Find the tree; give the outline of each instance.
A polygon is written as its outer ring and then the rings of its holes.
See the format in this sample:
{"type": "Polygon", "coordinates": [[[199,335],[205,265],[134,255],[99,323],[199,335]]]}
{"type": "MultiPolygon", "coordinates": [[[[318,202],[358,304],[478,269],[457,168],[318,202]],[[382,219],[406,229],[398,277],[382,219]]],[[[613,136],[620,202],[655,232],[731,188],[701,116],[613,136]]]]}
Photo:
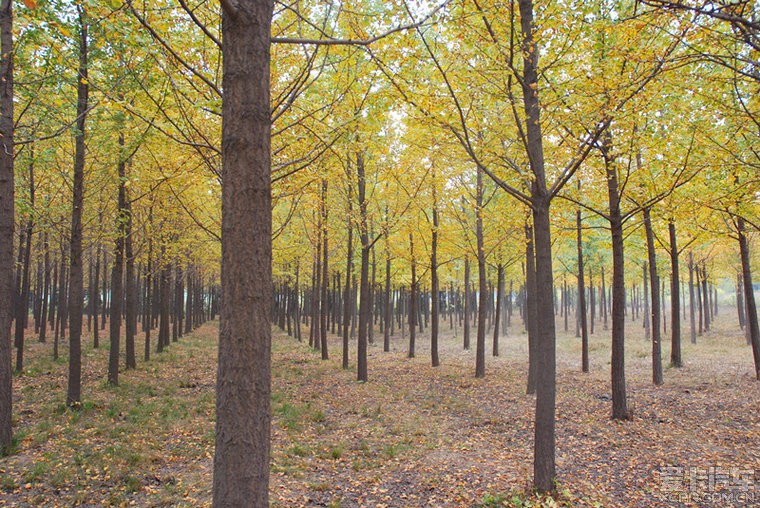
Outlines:
{"type": "Polygon", "coordinates": [[[77,5],[80,28],[79,53],[79,66],[77,84],[77,112],[72,204],[70,250],[70,260],[68,308],[70,332],[69,367],[67,405],[75,409],[81,406],[81,336],[82,328],[83,290],[82,239],[83,230],[82,219],[84,199],[85,134],[85,121],[87,116],[89,87],[88,76],[88,23],[84,7],[77,5]]]}
{"type": "Polygon", "coordinates": [[[4,454],[10,448],[12,441],[12,405],[11,336],[13,282],[14,191],[14,171],[13,158],[14,154],[13,61],[13,31],[12,0],[3,0],[0,5],[0,133],[2,137],[0,155],[0,454],[4,454]]]}
{"type": "Polygon", "coordinates": [[[273,9],[272,0],[222,0],[222,31],[223,72],[222,131],[222,285],[216,415],[216,444],[214,460],[213,505],[217,507],[238,506],[268,506],[268,493],[271,405],[270,398],[271,383],[270,364],[271,342],[270,315],[272,288],[271,198],[270,31],[273,9]]]}

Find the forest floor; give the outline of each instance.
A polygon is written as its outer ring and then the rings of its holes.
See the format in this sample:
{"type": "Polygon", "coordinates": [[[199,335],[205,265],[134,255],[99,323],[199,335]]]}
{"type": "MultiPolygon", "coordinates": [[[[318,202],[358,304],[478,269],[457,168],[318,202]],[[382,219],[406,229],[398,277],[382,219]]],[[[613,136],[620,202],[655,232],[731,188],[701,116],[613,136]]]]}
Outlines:
{"type": "MultiPolygon", "coordinates": [[[[669,340],[664,340],[665,386],[652,386],[650,343],[644,340],[640,321],[629,323],[626,348],[628,398],[633,419],[622,422],[610,420],[609,334],[600,323],[591,339],[591,373],[580,373],[580,341],[558,322],[557,461],[558,487],[553,499],[531,494],[534,397],[525,395],[527,340],[518,322],[508,337],[501,337],[501,357],[490,356],[492,337],[488,337],[486,378],[474,379],[474,350],[462,351],[460,328],[455,335],[445,322],[440,367],[430,367],[428,333],[417,338],[417,358],[407,359],[407,341],[396,335],[390,353],[383,353],[380,334],[369,352],[369,383],[356,383],[354,370],[341,370],[339,338],[330,336],[330,360],[324,361],[313,351],[276,330],[273,341],[273,427],[271,497],[274,507],[450,507],[557,506],[647,507],[662,506],[760,506],[760,386],[754,379],[751,352],[728,309],[721,309],[717,328],[690,345],[686,328],[682,369],[668,368],[669,340]]],[[[119,388],[106,385],[107,347],[84,349],[82,411],[69,411],[64,406],[67,370],[65,346],[58,361],[51,360],[51,344],[28,343],[26,372],[14,378],[14,429],[18,443],[12,455],[0,459],[0,506],[209,506],[214,438],[214,396],[217,325],[208,323],[133,371],[121,372],[119,388]]]]}

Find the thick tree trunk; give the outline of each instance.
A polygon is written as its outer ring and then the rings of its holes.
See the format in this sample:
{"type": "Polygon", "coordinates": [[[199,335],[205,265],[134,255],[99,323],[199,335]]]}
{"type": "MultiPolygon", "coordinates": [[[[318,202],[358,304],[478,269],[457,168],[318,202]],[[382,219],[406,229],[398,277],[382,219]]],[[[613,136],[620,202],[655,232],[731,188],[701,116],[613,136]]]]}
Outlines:
{"type": "Polygon", "coordinates": [[[758,325],[758,319],[754,294],[751,269],[749,247],[745,231],[745,222],[742,217],[738,217],[736,222],[742,268],[742,272],[745,295],[745,300],[747,308],[747,322],[753,355],[756,378],[760,381],[760,328],[758,325]]]}
{"type": "Polygon", "coordinates": [[[328,185],[326,179],[322,179],[322,216],[321,220],[322,228],[322,238],[323,242],[322,251],[322,263],[321,267],[322,271],[320,318],[320,338],[321,358],[325,360],[329,359],[328,342],[327,344],[329,302],[328,301],[329,277],[328,252],[328,227],[327,223],[328,217],[328,211],[326,202],[328,185]]]}
{"type": "MultiPolygon", "coordinates": [[[[23,369],[23,359],[25,332],[28,319],[28,309],[30,282],[30,265],[32,244],[33,230],[34,223],[30,214],[24,230],[23,260],[20,291],[17,298],[15,332],[15,339],[17,347],[17,356],[16,371],[20,373],[23,369]]],[[[34,161],[32,160],[29,167],[29,206],[34,209],[35,188],[34,181],[34,161]]],[[[35,155],[32,149],[32,158],[35,155]]]]}
{"type": "Polygon", "coordinates": [[[23,245],[19,245],[20,250],[19,255],[22,259],[21,273],[17,274],[20,281],[20,289],[15,300],[16,304],[15,315],[15,342],[17,350],[16,363],[16,372],[22,372],[23,368],[23,361],[24,345],[26,322],[28,318],[28,309],[29,291],[30,281],[29,283],[30,254],[32,242],[32,235],[33,223],[30,219],[26,224],[22,238],[23,245]]]}
{"type": "Polygon", "coordinates": [[[357,185],[360,213],[360,221],[359,228],[361,248],[360,283],[359,308],[359,326],[357,348],[357,380],[366,382],[368,378],[368,370],[367,357],[369,316],[370,318],[369,308],[371,301],[369,282],[369,259],[370,249],[368,225],[368,206],[366,194],[365,168],[363,155],[360,151],[357,155],[357,185]]]}
{"type": "Polygon", "coordinates": [[[596,288],[594,287],[594,283],[593,272],[591,267],[589,267],[588,275],[589,311],[589,327],[588,334],[593,335],[595,331],[595,320],[596,316],[595,312],[596,306],[596,288]]]}
{"type": "MultiPolygon", "coordinates": [[[[110,342],[108,376],[108,383],[114,386],[118,385],[120,346],[123,292],[123,279],[126,219],[126,185],[125,178],[126,168],[125,161],[120,160],[117,167],[119,184],[118,191],[118,207],[115,227],[116,233],[113,264],[111,278],[111,305],[109,329],[110,342]]],[[[124,135],[119,133],[119,147],[123,152],[124,144],[124,135]]]]}
{"type": "MultiPolygon", "coordinates": [[[[580,210],[576,210],[576,238],[577,250],[578,272],[577,276],[578,280],[578,295],[579,299],[578,308],[578,320],[580,329],[582,352],[582,363],[581,361],[582,372],[589,373],[589,343],[586,307],[584,271],[583,249],[582,240],[582,215],[580,210]]],[[[578,189],[580,192],[580,181],[578,181],[578,189]]]]}
{"type": "Polygon", "coordinates": [[[745,328],[746,322],[745,305],[743,293],[743,276],[741,271],[737,273],[736,288],[736,301],[738,317],[739,326],[743,331],[745,328]]]}
{"type": "Polygon", "coordinates": [[[702,266],[701,281],[702,285],[703,325],[704,332],[710,331],[711,323],[711,307],[709,301],[708,284],[706,266],[706,261],[703,261],[702,266]]]}
{"type": "Polygon", "coordinates": [[[410,259],[411,269],[411,277],[409,301],[409,306],[408,321],[410,336],[409,334],[408,358],[414,358],[416,353],[415,351],[416,345],[416,333],[418,313],[417,309],[418,299],[418,292],[416,272],[416,260],[414,250],[414,243],[413,234],[409,232],[410,259]]]}
{"type": "MultiPolygon", "coordinates": [[[[44,252],[43,271],[44,278],[41,305],[40,317],[39,342],[46,343],[46,334],[48,326],[47,319],[48,321],[51,296],[51,271],[50,256],[48,238],[48,233],[44,231],[43,238],[43,248],[44,252]]],[[[91,297],[95,300],[96,296],[91,297]]]]}
{"type": "Polygon", "coordinates": [[[643,267],[644,305],[644,315],[642,320],[643,324],[645,341],[651,339],[651,320],[650,293],[650,286],[649,263],[645,262],[643,267]]]}
{"type": "Polygon", "coordinates": [[[0,7],[0,146],[0,202],[0,455],[10,450],[12,442],[12,350],[11,333],[13,285],[14,194],[14,158],[13,65],[13,41],[12,0],[1,0],[0,7]]]}
{"type": "Polygon", "coordinates": [[[703,332],[703,313],[702,298],[701,279],[701,275],[698,263],[693,265],[696,276],[696,300],[698,316],[698,335],[701,336],[703,332]]]}
{"type": "Polygon", "coordinates": [[[389,249],[388,236],[386,232],[385,238],[386,248],[385,288],[384,309],[385,322],[384,331],[383,348],[384,352],[390,352],[390,336],[393,323],[392,311],[391,276],[391,259],[389,249]]]}
{"type": "Polygon", "coordinates": [[[500,323],[502,311],[502,303],[504,288],[504,267],[502,263],[499,263],[497,267],[497,276],[496,299],[494,323],[493,347],[492,352],[493,356],[499,356],[499,339],[500,323]]]}
{"type": "Polygon", "coordinates": [[[663,384],[663,376],[661,352],[660,309],[659,278],[657,268],[657,263],[654,242],[654,236],[651,223],[651,209],[647,206],[643,211],[643,220],[646,236],[649,272],[649,279],[651,291],[651,313],[652,359],[652,379],[654,384],[658,386],[663,384]]]}
{"type": "Polygon", "coordinates": [[[81,341],[83,298],[82,239],[82,217],[84,201],[85,131],[85,120],[88,108],[88,28],[83,7],[77,6],[79,13],[80,31],[80,47],[78,81],[77,118],[77,132],[75,142],[75,150],[70,247],[70,261],[68,311],[70,331],[69,344],[69,368],[67,398],[67,406],[78,409],[81,403],[81,341]]]}
{"type": "Polygon", "coordinates": [[[353,268],[353,227],[352,216],[353,198],[352,193],[351,174],[349,180],[347,191],[348,195],[347,231],[347,246],[346,269],[346,275],[344,293],[344,303],[342,323],[342,369],[349,369],[349,336],[351,315],[352,307],[354,303],[351,299],[351,280],[353,268]]]}
{"type": "Polygon", "coordinates": [[[608,187],[613,263],[612,294],[612,342],[611,365],[612,406],[612,419],[626,419],[630,417],[627,406],[625,371],[625,280],[624,255],[624,236],[622,215],[620,209],[620,196],[618,186],[618,177],[614,162],[608,155],[611,148],[608,135],[606,136],[603,151],[605,158],[606,172],[608,187]]]}
{"type": "Polygon", "coordinates": [[[223,86],[222,155],[223,169],[222,204],[222,284],[216,414],[216,438],[213,485],[213,506],[217,508],[235,506],[268,507],[271,410],[270,394],[271,325],[269,315],[272,297],[270,107],[270,30],[273,8],[272,0],[238,0],[223,3],[223,86]]]}
{"type": "Polygon", "coordinates": [[[465,254],[464,265],[464,293],[463,316],[463,350],[470,350],[470,324],[469,320],[470,308],[470,268],[469,257],[465,254]]]}
{"type": "MultiPolygon", "coordinates": [[[[161,353],[170,343],[170,315],[171,301],[170,297],[171,273],[171,266],[167,261],[165,247],[162,245],[161,258],[163,265],[160,271],[159,290],[159,326],[157,352],[161,353]]],[[[112,307],[117,305],[115,301],[112,301],[112,307]]]]}
{"type": "Polygon", "coordinates": [[[536,379],[536,407],[534,473],[535,486],[540,491],[549,491],[554,488],[555,468],[555,411],[556,389],[556,344],[555,325],[553,313],[553,272],[552,267],[549,207],[548,197],[546,202],[534,202],[533,210],[536,266],[535,317],[532,321],[535,327],[536,379]]]}
{"type": "Polygon", "coordinates": [[[102,275],[102,295],[103,299],[101,307],[101,322],[100,329],[104,331],[106,323],[109,309],[108,301],[109,303],[109,297],[108,284],[109,278],[108,269],[109,265],[107,252],[103,252],[102,266],[103,270],[102,275]]]}
{"type": "Polygon", "coordinates": [[[99,312],[100,290],[100,267],[102,247],[100,243],[98,243],[96,253],[96,263],[94,271],[94,276],[93,287],[94,289],[92,297],[93,321],[93,327],[92,331],[93,337],[93,349],[99,349],[99,312]]]}
{"type": "Polygon", "coordinates": [[[534,325],[540,322],[542,326],[535,326],[536,379],[536,408],[534,442],[534,486],[540,492],[550,492],[555,486],[555,410],[556,388],[556,340],[553,302],[554,298],[550,222],[549,211],[551,200],[546,181],[538,90],[538,67],[539,51],[533,33],[533,2],[529,0],[519,0],[521,30],[523,37],[523,68],[522,91],[525,113],[526,147],[531,170],[534,177],[531,190],[531,201],[534,231],[536,270],[535,297],[535,319],[531,319],[534,325]]]}
{"type": "Polygon", "coordinates": [[[669,221],[669,228],[671,268],[671,366],[678,368],[682,367],[681,346],[680,282],[679,265],[679,252],[677,246],[677,239],[674,221],[669,221]]]}
{"type": "Polygon", "coordinates": [[[126,199],[125,204],[126,219],[125,224],[125,290],[126,294],[125,303],[125,352],[126,356],[125,363],[127,369],[136,369],[135,337],[136,333],[137,314],[137,283],[135,275],[135,271],[132,232],[132,213],[130,200],[126,199]]]}
{"type": "Polygon", "coordinates": [[[607,293],[605,273],[604,266],[601,269],[601,303],[603,319],[603,329],[606,330],[608,329],[608,314],[607,293]]]}
{"type": "Polygon", "coordinates": [[[476,203],[476,237],[478,264],[479,291],[477,321],[476,350],[476,358],[475,377],[480,378],[485,377],[485,344],[486,322],[486,314],[488,295],[486,275],[486,263],[484,245],[483,220],[483,175],[482,170],[478,167],[477,176],[476,203]]]}
{"type": "MultiPolygon", "coordinates": [[[[155,297],[153,291],[153,268],[152,253],[153,247],[151,238],[149,238],[148,243],[147,262],[145,279],[146,293],[144,305],[144,330],[145,334],[144,347],[144,361],[149,361],[151,352],[151,333],[153,316],[152,315],[153,303],[152,301],[155,297]]],[[[151,223],[152,219],[152,213],[150,213],[148,222],[151,223]]]]}
{"type": "Polygon", "coordinates": [[[435,168],[433,168],[431,177],[432,185],[432,193],[433,201],[432,214],[433,224],[431,234],[431,293],[432,297],[431,350],[431,362],[433,367],[437,367],[440,363],[438,347],[439,319],[439,308],[440,304],[437,253],[438,245],[438,230],[439,226],[438,207],[436,188],[435,168]]]}

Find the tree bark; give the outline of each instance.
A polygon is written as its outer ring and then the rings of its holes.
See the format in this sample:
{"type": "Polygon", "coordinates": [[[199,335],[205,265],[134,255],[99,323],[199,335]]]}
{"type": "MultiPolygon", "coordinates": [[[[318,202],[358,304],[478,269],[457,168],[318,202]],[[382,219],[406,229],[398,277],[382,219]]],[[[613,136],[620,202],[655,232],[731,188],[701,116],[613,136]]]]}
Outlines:
{"type": "Polygon", "coordinates": [[[354,303],[351,299],[351,285],[353,266],[353,222],[352,213],[353,201],[352,191],[353,187],[351,181],[352,176],[349,174],[349,181],[347,191],[348,208],[347,221],[347,246],[346,269],[346,275],[344,293],[344,303],[342,325],[342,369],[349,369],[349,338],[351,313],[354,303]]]}
{"type": "MultiPolygon", "coordinates": [[[[15,332],[15,339],[17,346],[17,356],[16,371],[20,373],[23,369],[23,359],[25,332],[28,319],[29,306],[28,308],[30,281],[30,265],[34,222],[31,213],[24,229],[24,245],[19,247],[23,252],[23,262],[22,271],[20,275],[21,284],[19,293],[17,298],[15,332]]],[[[30,200],[29,205],[34,209],[35,188],[34,181],[34,161],[32,160],[29,167],[29,196],[30,200]]],[[[32,158],[35,155],[32,149],[32,158]]]]}
{"type": "Polygon", "coordinates": [[[239,0],[223,3],[222,28],[223,37],[222,198],[222,284],[216,414],[216,441],[213,471],[213,506],[217,508],[235,506],[268,507],[271,409],[271,375],[270,371],[271,335],[270,313],[272,294],[271,196],[270,29],[273,10],[273,0],[239,0]]]}
{"type": "Polygon", "coordinates": [[[603,146],[603,153],[605,160],[609,202],[609,215],[611,231],[613,262],[612,293],[612,342],[611,365],[612,406],[612,419],[626,419],[630,417],[627,406],[625,371],[625,294],[624,241],[623,222],[620,207],[620,199],[617,170],[614,163],[609,154],[611,149],[609,135],[605,135],[603,146]]]}
{"type": "MultiPolygon", "coordinates": [[[[155,297],[153,291],[153,259],[153,247],[152,240],[149,236],[148,241],[147,260],[145,280],[146,292],[144,307],[145,339],[144,340],[144,361],[149,361],[151,352],[151,336],[152,322],[153,318],[152,313],[153,306],[152,301],[155,297]]],[[[149,213],[148,223],[152,223],[152,213],[149,213]]]]}
{"type": "Polygon", "coordinates": [[[643,220],[646,237],[649,272],[649,279],[651,291],[651,325],[652,347],[652,376],[653,384],[658,386],[663,384],[663,376],[661,352],[660,311],[659,276],[658,277],[657,264],[654,242],[654,236],[651,223],[651,209],[647,206],[643,211],[643,220]]]}
{"type": "Polygon", "coordinates": [[[85,122],[88,106],[88,27],[83,8],[77,5],[80,25],[80,37],[77,103],[77,132],[75,140],[75,150],[70,247],[70,257],[68,313],[70,331],[69,344],[69,368],[67,398],[67,406],[77,409],[81,406],[81,343],[83,295],[82,242],[82,217],[84,201],[85,131],[85,122]]]}
{"type": "Polygon", "coordinates": [[[126,293],[125,304],[125,339],[126,369],[132,369],[136,368],[135,340],[137,319],[137,285],[134,262],[135,258],[133,249],[132,226],[133,222],[131,204],[125,193],[125,210],[126,214],[125,235],[125,289],[126,293]]]}
{"type": "Polygon", "coordinates": [[[681,346],[680,281],[679,266],[679,254],[677,246],[677,239],[674,221],[670,220],[669,225],[670,250],[671,266],[671,366],[678,368],[682,367],[681,346]]]}
{"type": "Polygon", "coordinates": [[[48,236],[48,232],[43,232],[43,248],[44,252],[43,271],[44,278],[41,305],[39,336],[39,343],[45,343],[47,330],[51,295],[51,268],[49,247],[48,236]]]}
{"type": "Polygon", "coordinates": [[[706,266],[706,261],[703,261],[702,266],[701,280],[702,288],[702,299],[703,309],[702,313],[703,319],[703,328],[704,332],[710,331],[711,323],[711,310],[709,300],[707,275],[706,266]]]}
{"type": "Polygon", "coordinates": [[[9,451],[12,443],[12,349],[11,334],[13,282],[14,194],[14,147],[13,34],[12,0],[1,0],[0,5],[0,234],[0,456],[9,451]]]}
{"type": "Polygon", "coordinates": [[[416,262],[414,250],[414,243],[413,234],[409,233],[410,256],[411,272],[411,281],[410,286],[408,322],[410,335],[409,334],[408,358],[414,358],[416,345],[416,332],[418,316],[417,306],[418,302],[418,294],[416,270],[416,262]]]}
{"type": "Polygon", "coordinates": [[[432,298],[431,333],[431,361],[433,368],[440,365],[438,346],[439,320],[439,307],[440,303],[439,294],[438,264],[437,260],[438,238],[439,219],[438,214],[438,206],[436,190],[436,181],[435,168],[433,167],[431,176],[433,205],[432,210],[432,218],[433,222],[431,234],[431,294],[432,298]]]}
{"type": "MultiPolygon", "coordinates": [[[[578,295],[579,299],[578,308],[578,318],[580,328],[582,351],[582,372],[589,373],[589,343],[586,307],[584,271],[583,249],[582,240],[582,215],[580,209],[576,211],[576,231],[577,237],[576,241],[577,247],[578,273],[578,295]]],[[[578,182],[578,189],[580,193],[580,179],[578,182]]]]}
{"type": "Polygon", "coordinates": [[[494,323],[493,348],[492,352],[493,356],[499,356],[499,340],[500,322],[502,310],[502,303],[504,288],[504,267],[502,263],[499,263],[497,267],[497,276],[496,299],[494,323]]]}
{"type": "Polygon", "coordinates": [[[741,271],[737,273],[736,288],[736,301],[739,325],[742,330],[744,330],[746,325],[746,321],[745,306],[743,292],[743,277],[741,271]]]}
{"type": "Polygon", "coordinates": [[[477,321],[476,350],[476,359],[475,378],[481,378],[485,377],[485,349],[486,315],[488,296],[486,274],[486,265],[484,245],[483,222],[483,171],[478,167],[477,174],[476,199],[476,237],[478,264],[479,291],[477,321]]]}
{"type": "Polygon", "coordinates": [[[744,295],[747,308],[747,322],[752,349],[755,369],[756,378],[760,381],[760,328],[758,325],[758,320],[752,278],[749,249],[749,245],[747,239],[745,229],[745,220],[741,217],[737,217],[736,225],[740,250],[740,254],[742,267],[742,272],[745,295],[744,295]]]}
{"type": "MultiPolygon", "coordinates": [[[[122,317],[123,285],[124,256],[126,225],[126,166],[120,155],[120,159],[117,167],[119,184],[118,191],[118,206],[115,227],[116,233],[113,264],[111,276],[111,291],[112,291],[109,329],[110,347],[109,354],[108,383],[114,386],[118,386],[121,323],[122,317]]],[[[124,149],[124,137],[120,132],[118,140],[121,153],[124,149]]]]}
{"type": "Polygon", "coordinates": [[[370,249],[368,225],[368,205],[366,195],[366,187],[364,158],[362,152],[357,152],[357,160],[358,194],[360,213],[360,221],[359,228],[361,248],[359,311],[359,325],[357,349],[357,380],[366,382],[368,378],[367,351],[368,344],[369,308],[370,303],[369,270],[369,253],[370,249]]]}
{"type": "Polygon", "coordinates": [[[328,252],[328,227],[327,223],[328,217],[328,211],[326,202],[328,185],[326,179],[322,179],[322,218],[321,222],[322,226],[322,238],[323,242],[322,251],[322,264],[321,266],[322,272],[320,318],[320,336],[321,358],[325,360],[329,359],[328,342],[327,344],[329,302],[328,301],[329,277],[328,252]]]}
{"type": "Polygon", "coordinates": [[[469,319],[470,309],[470,268],[469,257],[465,254],[464,265],[464,293],[463,316],[463,350],[470,350],[470,323],[469,319]]]}
{"type": "Polygon", "coordinates": [[[390,352],[390,336],[393,323],[392,309],[391,278],[391,260],[389,247],[388,235],[386,231],[385,235],[386,253],[385,284],[385,294],[384,303],[385,307],[384,312],[385,318],[384,335],[383,348],[384,352],[390,352]]]}
{"type": "Polygon", "coordinates": [[[690,328],[689,333],[691,336],[691,344],[697,344],[697,329],[694,308],[696,301],[694,298],[694,256],[690,250],[689,252],[689,320],[690,328]]]}

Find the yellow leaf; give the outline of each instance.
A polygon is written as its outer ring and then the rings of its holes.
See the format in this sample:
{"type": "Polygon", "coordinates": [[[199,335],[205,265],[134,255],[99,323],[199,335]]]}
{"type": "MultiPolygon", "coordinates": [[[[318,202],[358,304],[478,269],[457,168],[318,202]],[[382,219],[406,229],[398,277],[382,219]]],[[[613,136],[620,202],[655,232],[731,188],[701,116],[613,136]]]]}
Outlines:
{"type": "Polygon", "coordinates": [[[31,9],[35,9],[37,7],[37,3],[36,0],[24,0],[24,4],[27,8],[31,9]]]}

